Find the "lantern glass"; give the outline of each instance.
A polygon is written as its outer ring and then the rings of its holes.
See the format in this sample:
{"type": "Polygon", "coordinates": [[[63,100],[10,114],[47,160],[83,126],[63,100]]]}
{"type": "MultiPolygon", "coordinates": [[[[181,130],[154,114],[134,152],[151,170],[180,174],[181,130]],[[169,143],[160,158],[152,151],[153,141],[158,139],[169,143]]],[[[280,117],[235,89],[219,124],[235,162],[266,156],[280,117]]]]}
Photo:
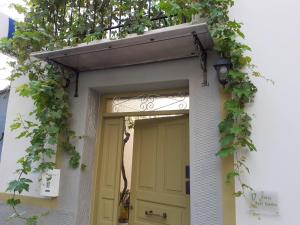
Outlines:
{"type": "Polygon", "coordinates": [[[228,80],[228,75],[229,71],[232,66],[232,64],[229,60],[222,58],[217,61],[217,62],[214,66],[216,70],[217,74],[220,84],[222,84],[224,87],[227,84],[228,80]]]}
{"type": "Polygon", "coordinates": [[[228,70],[227,66],[224,65],[220,67],[219,70],[220,75],[225,75],[223,74],[227,75],[228,74],[228,70]]]}

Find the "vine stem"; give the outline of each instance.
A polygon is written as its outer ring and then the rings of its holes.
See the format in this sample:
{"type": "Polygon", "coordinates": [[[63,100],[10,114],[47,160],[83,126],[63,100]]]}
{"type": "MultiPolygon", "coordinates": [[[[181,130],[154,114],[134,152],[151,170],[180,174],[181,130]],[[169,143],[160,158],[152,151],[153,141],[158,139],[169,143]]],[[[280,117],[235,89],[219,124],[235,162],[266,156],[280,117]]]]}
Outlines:
{"type": "MultiPolygon", "coordinates": [[[[25,217],[20,214],[16,208],[16,206],[14,205],[12,205],[12,208],[17,217],[24,220],[29,219],[25,217]]],[[[18,176],[17,180],[19,183],[21,179],[24,173],[24,172],[25,171],[21,170],[18,176]]],[[[19,115],[20,121],[23,127],[25,127],[24,121],[23,120],[21,116],[22,115],[19,115]]],[[[15,200],[16,200],[16,190],[14,190],[13,193],[12,199],[15,200]]]]}
{"type": "MultiPolygon", "coordinates": [[[[242,195],[249,204],[251,202],[248,196],[247,195],[247,189],[250,189],[252,192],[252,188],[249,188],[248,184],[247,186],[248,188],[245,187],[245,184],[243,180],[242,179],[241,174],[245,173],[244,172],[244,171],[240,165],[241,160],[240,162],[241,156],[238,154],[243,154],[241,153],[235,152],[235,158],[236,162],[234,163],[235,167],[235,169],[237,172],[238,173],[237,180],[242,191],[241,190],[242,195]]],[[[244,158],[247,158],[245,157],[247,156],[243,155],[244,158]]]]}
{"type": "MultiPolygon", "coordinates": [[[[26,220],[29,219],[25,217],[20,214],[18,210],[17,210],[15,205],[13,205],[11,206],[13,210],[15,215],[17,216],[15,217],[22,219],[22,220],[26,220]]],[[[22,170],[18,176],[18,179],[17,179],[19,182],[22,177],[24,172],[22,170]]],[[[14,200],[16,200],[16,190],[14,190],[12,198],[14,200]]]]}

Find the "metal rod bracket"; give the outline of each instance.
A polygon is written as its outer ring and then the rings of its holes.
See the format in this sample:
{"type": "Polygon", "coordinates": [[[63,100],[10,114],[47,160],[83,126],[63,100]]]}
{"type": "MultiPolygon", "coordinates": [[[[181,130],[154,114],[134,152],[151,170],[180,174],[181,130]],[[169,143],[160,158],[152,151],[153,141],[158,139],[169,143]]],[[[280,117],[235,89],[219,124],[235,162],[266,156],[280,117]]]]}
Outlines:
{"type": "Polygon", "coordinates": [[[75,90],[74,97],[78,97],[78,87],[79,77],[79,73],[80,72],[76,71],[76,81],[75,90]]]}
{"type": "Polygon", "coordinates": [[[203,87],[208,86],[209,86],[207,75],[207,56],[208,58],[207,52],[204,47],[199,38],[196,32],[194,32],[192,33],[194,42],[195,48],[199,56],[201,68],[203,72],[203,80],[202,85],[203,87]]]}
{"type": "MultiPolygon", "coordinates": [[[[76,78],[75,85],[76,83],[74,97],[78,97],[79,96],[78,93],[79,74],[79,71],[71,67],[67,66],[55,61],[56,60],[47,60],[47,63],[51,65],[54,65],[60,68],[61,68],[63,74],[65,69],[66,69],[73,72],[74,73],[76,77],[75,80],[76,78]]],[[[64,88],[67,88],[68,87],[70,83],[70,79],[69,78],[65,78],[66,82],[66,85],[65,83],[64,88]]]]}

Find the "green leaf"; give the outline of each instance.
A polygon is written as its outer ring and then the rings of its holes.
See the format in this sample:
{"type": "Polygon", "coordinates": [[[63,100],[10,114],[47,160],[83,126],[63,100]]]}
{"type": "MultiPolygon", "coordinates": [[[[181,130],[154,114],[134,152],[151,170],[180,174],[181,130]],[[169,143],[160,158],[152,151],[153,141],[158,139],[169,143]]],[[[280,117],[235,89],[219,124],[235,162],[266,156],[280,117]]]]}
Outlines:
{"type": "Polygon", "coordinates": [[[10,125],[10,127],[11,131],[15,130],[21,127],[21,123],[19,122],[14,122],[14,123],[10,125]]]}
{"type": "Polygon", "coordinates": [[[20,139],[27,136],[28,135],[28,131],[24,131],[22,132],[15,138],[20,139]]]}
{"type": "Polygon", "coordinates": [[[11,206],[14,207],[20,204],[21,203],[20,199],[11,198],[7,200],[6,203],[11,206]]]}
{"type": "Polygon", "coordinates": [[[251,139],[247,138],[243,138],[242,141],[243,144],[247,146],[250,151],[257,151],[257,150],[254,144],[253,144],[251,139]]]}
{"type": "Polygon", "coordinates": [[[231,127],[230,129],[230,133],[237,135],[239,135],[243,130],[241,127],[237,126],[235,127],[231,127]]]}
{"type": "Polygon", "coordinates": [[[51,135],[48,139],[48,144],[53,145],[57,144],[57,138],[55,137],[51,137],[51,135]]]}
{"type": "Polygon", "coordinates": [[[65,94],[64,90],[62,89],[60,89],[56,91],[55,96],[57,98],[61,99],[65,94]]]}
{"type": "Polygon", "coordinates": [[[246,184],[242,184],[242,188],[247,189],[251,191],[253,191],[253,188],[246,184]]]}
{"type": "Polygon", "coordinates": [[[33,183],[32,182],[30,179],[22,178],[18,179],[20,180],[14,180],[10,182],[9,181],[9,185],[6,191],[17,192],[20,194],[24,191],[29,191],[29,183],[33,183]]]}
{"type": "Polygon", "coordinates": [[[239,102],[236,100],[229,100],[225,102],[225,109],[229,112],[227,113],[231,113],[237,116],[239,116],[243,114],[244,110],[241,106],[239,102]]]}
{"type": "Polygon", "coordinates": [[[71,157],[69,161],[69,164],[71,168],[75,168],[74,169],[79,167],[80,163],[80,154],[78,152],[74,151],[73,153],[72,151],[71,157]]]}
{"type": "Polygon", "coordinates": [[[81,166],[81,171],[85,171],[85,170],[87,166],[87,165],[82,163],[81,166]]]}
{"type": "Polygon", "coordinates": [[[44,153],[48,158],[52,158],[55,154],[57,152],[55,150],[50,148],[46,148],[44,151],[44,153]]]}
{"type": "Polygon", "coordinates": [[[236,151],[236,147],[232,145],[232,146],[222,148],[221,150],[216,153],[216,157],[217,156],[221,158],[224,158],[229,156],[235,153],[236,151]]]}
{"type": "Polygon", "coordinates": [[[21,95],[19,96],[28,97],[32,94],[32,92],[28,84],[24,84],[20,85],[20,86],[16,88],[16,92],[20,94],[21,95]]]}
{"type": "Polygon", "coordinates": [[[225,119],[220,123],[218,127],[219,127],[220,134],[221,133],[228,132],[231,128],[233,124],[233,120],[231,118],[227,118],[225,119]]]}
{"type": "Polygon", "coordinates": [[[226,176],[226,183],[230,183],[236,176],[239,176],[239,173],[235,171],[233,171],[229,172],[226,176]]]}
{"type": "Polygon", "coordinates": [[[236,197],[239,197],[243,195],[243,192],[239,191],[237,193],[236,191],[233,195],[236,197]]]}
{"type": "Polygon", "coordinates": [[[230,70],[228,74],[229,78],[233,80],[238,80],[240,81],[244,79],[246,75],[247,74],[242,72],[231,70],[230,70]]]}
{"type": "Polygon", "coordinates": [[[52,162],[42,162],[42,164],[41,162],[35,170],[37,172],[44,172],[48,170],[53,170],[55,168],[56,164],[52,162]]]}
{"type": "Polygon", "coordinates": [[[32,216],[34,217],[26,218],[26,225],[37,225],[38,219],[38,217],[36,216],[32,216]]]}
{"type": "Polygon", "coordinates": [[[233,143],[235,139],[235,135],[233,134],[229,134],[225,135],[225,136],[221,138],[220,143],[221,143],[221,147],[224,147],[228,145],[233,143]]]}
{"type": "Polygon", "coordinates": [[[58,134],[59,130],[59,127],[57,126],[52,126],[48,128],[48,132],[51,134],[58,134]]]}

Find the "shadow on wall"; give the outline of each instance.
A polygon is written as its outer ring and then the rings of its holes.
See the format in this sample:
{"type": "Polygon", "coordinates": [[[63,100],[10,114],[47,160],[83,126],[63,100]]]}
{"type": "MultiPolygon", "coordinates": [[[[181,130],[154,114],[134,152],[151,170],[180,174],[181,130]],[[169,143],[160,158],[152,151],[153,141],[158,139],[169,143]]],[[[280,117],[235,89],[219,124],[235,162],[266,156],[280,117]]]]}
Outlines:
{"type": "Polygon", "coordinates": [[[8,87],[3,90],[0,91],[0,160],[1,158],[2,149],[3,143],[3,139],[4,135],[5,125],[6,118],[7,108],[9,97],[10,87],[8,87]]]}

